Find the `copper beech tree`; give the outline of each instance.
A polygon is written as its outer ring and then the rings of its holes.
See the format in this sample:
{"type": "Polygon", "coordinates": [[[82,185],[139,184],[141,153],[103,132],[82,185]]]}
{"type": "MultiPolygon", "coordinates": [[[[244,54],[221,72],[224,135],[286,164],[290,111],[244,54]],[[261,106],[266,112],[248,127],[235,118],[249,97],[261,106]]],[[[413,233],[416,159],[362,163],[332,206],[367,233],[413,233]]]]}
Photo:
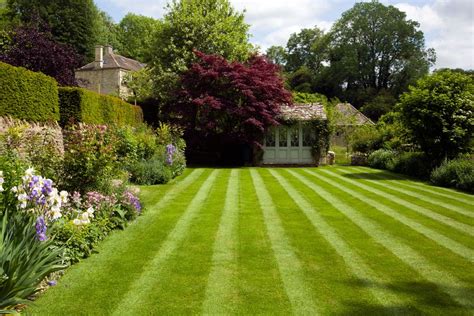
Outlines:
{"type": "Polygon", "coordinates": [[[291,94],[285,90],[279,67],[269,61],[264,56],[254,55],[245,62],[230,62],[218,55],[208,55],[201,52],[195,51],[197,59],[181,77],[180,86],[176,94],[176,100],[168,105],[165,110],[170,118],[184,127],[188,145],[192,147],[206,142],[209,146],[244,145],[260,145],[265,129],[279,123],[275,120],[279,112],[279,105],[291,103],[291,94]]]}

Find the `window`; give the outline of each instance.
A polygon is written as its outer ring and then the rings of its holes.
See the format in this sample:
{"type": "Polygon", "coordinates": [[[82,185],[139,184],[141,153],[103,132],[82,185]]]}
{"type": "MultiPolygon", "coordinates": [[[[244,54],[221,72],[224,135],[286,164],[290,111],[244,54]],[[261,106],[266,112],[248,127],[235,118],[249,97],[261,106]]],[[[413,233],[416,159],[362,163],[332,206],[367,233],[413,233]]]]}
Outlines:
{"type": "Polygon", "coordinates": [[[297,127],[293,127],[290,131],[290,139],[291,147],[299,147],[299,128],[297,127]]]}
{"type": "Polygon", "coordinates": [[[312,129],[310,126],[304,126],[303,129],[303,139],[302,144],[303,142],[303,147],[311,147],[313,144],[315,139],[313,130],[312,129]]]}
{"type": "Polygon", "coordinates": [[[276,130],[272,128],[266,133],[265,140],[265,146],[268,147],[275,147],[276,141],[276,130]]]}
{"type": "Polygon", "coordinates": [[[288,146],[287,139],[288,139],[287,134],[287,128],[285,127],[280,127],[279,130],[279,147],[286,147],[288,146]]]}

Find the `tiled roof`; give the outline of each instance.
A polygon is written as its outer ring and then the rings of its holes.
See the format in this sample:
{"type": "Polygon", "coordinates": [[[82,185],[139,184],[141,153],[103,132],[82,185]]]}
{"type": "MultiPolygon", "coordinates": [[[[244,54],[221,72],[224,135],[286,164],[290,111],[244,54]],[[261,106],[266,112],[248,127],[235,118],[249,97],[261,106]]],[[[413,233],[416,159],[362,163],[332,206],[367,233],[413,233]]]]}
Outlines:
{"type": "Polygon", "coordinates": [[[92,70],[103,69],[110,69],[119,68],[132,71],[136,71],[141,69],[145,67],[145,64],[141,63],[138,61],[119,55],[111,53],[112,54],[107,54],[103,57],[104,61],[102,68],[97,68],[95,62],[92,62],[78,69],[78,71],[92,70]]]}
{"type": "Polygon", "coordinates": [[[362,113],[349,103],[338,103],[335,108],[340,115],[336,117],[337,125],[374,125],[374,122],[372,121],[362,113]]]}
{"type": "Polygon", "coordinates": [[[280,108],[281,113],[280,115],[280,119],[285,120],[290,120],[307,121],[315,119],[327,119],[326,113],[322,104],[316,103],[306,104],[282,105],[280,108]]]}

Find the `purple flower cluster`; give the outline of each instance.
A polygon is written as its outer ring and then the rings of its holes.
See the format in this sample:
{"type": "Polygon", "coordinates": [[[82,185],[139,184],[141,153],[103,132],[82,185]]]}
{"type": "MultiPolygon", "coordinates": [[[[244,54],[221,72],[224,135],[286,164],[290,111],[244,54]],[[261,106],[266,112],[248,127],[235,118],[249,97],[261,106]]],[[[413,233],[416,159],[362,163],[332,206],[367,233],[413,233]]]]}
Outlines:
{"type": "Polygon", "coordinates": [[[172,165],[173,163],[173,157],[176,152],[176,147],[172,144],[168,144],[166,147],[166,162],[168,165],[172,165]]]}
{"type": "Polygon", "coordinates": [[[36,231],[36,234],[39,241],[45,241],[47,238],[46,234],[47,230],[47,226],[46,224],[43,216],[39,216],[36,221],[35,227],[36,231]]]}
{"type": "Polygon", "coordinates": [[[139,198],[129,191],[125,191],[123,195],[125,201],[124,202],[129,205],[133,207],[137,213],[140,213],[142,209],[142,207],[139,198]]]}
{"type": "Polygon", "coordinates": [[[100,209],[102,207],[113,207],[117,202],[117,198],[113,195],[105,195],[95,191],[91,191],[91,192],[86,193],[85,207],[87,208],[92,207],[100,209]]]}

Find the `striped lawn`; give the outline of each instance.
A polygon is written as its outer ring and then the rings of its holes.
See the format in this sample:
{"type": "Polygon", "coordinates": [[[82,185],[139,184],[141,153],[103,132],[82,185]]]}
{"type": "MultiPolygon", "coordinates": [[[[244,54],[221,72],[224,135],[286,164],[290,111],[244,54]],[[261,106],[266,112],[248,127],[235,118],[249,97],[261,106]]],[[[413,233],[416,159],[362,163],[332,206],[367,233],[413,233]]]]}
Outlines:
{"type": "Polygon", "coordinates": [[[338,314],[461,315],[474,315],[474,196],[457,191],[436,187],[388,172],[358,167],[324,167],[314,168],[187,169],[184,175],[167,185],[142,187],[142,196],[147,211],[125,230],[114,233],[100,245],[99,253],[70,268],[56,286],[48,290],[26,313],[41,315],[112,315],[185,314],[227,315],[231,314],[326,315],[338,314]]]}

